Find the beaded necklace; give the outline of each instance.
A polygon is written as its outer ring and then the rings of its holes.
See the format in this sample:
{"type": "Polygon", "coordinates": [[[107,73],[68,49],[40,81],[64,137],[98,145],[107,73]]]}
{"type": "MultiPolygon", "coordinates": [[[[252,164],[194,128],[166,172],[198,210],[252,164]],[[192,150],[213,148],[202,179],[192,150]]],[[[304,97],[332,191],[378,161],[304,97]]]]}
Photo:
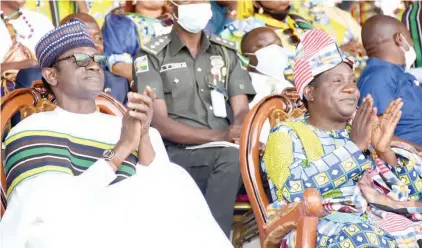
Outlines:
{"type": "Polygon", "coordinates": [[[11,26],[16,34],[18,35],[20,39],[30,39],[33,35],[34,30],[32,24],[30,24],[27,18],[23,14],[21,10],[19,8],[17,11],[8,16],[4,15],[4,13],[1,13],[0,16],[6,25],[7,26],[11,26]],[[9,20],[15,17],[18,16],[22,18],[22,19],[28,27],[29,29],[30,30],[28,35],[26,36],[18,33],[16,29],[14,28],[12,24],[10,24],[9,20]]]}

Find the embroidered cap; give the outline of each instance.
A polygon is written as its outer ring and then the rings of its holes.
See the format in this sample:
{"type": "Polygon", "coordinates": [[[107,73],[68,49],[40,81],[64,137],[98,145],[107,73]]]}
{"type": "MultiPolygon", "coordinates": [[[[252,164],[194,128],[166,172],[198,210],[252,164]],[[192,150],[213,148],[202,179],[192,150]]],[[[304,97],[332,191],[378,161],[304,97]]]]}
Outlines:
{"type": "Polygon", "coordinates": [[[95,48],[95,45],[91,37],[88,32],[85,24],[77,19],[73,19],[67,23],[52,30],[42,37],[36,45],[35,49],[37,58],[39,62],[41,69],[51,66],[54,61],[62,54],[74,48],[79,47],[91,47],[95,48]]]}
{"type": "Polygon", "coordinates": [[[353,68],[353,62],[344,55],[339,48],[332,37],[323,30],[314,29],[305,33],[296,49],[294,64],[294,80],[296,89],[301,99],[303,99],[303,89],[318,75],[333,68],[342,62],[345,62],[353,68]]]}

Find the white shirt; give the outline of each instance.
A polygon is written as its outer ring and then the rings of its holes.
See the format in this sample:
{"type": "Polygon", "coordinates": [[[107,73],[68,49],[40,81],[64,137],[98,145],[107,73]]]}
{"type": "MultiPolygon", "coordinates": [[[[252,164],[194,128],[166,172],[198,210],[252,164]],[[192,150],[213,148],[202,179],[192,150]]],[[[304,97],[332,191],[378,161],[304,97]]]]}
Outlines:
{"type": "MultiPolygon", "coordinates": [[[[138,164],[136,168],[136,175],[110,186],[109,185],[116,177],[115,173],[103,159],[98,160],[79,176],[61,173],[46,172],[25,180],[17,186],[10,195],[6,212],[0,224],[0,248],[25,248],[120,247],[124,248],[139,247],[232,247],[214,219],[197,185],[183,168],[170,162],[160,135],[157,130],[150,128],[150,137],[156,156],[150,165],[146,166],[138,164]]],[[[121,118],[100,113],[84,114],[75,114],[57,108],[53,111],[35,114],[22,121],[12,130],[10,136],[25,130],[46,130],[65,133],[76,137],[113,144],[119,140],[121,127],[121,118]]]]}
{"type": "MultiPolygon", "coordinates": [[[[288,87],[292,87],[293,85],[285,79],[283,80],[276,79],[259,73],[253,72],[249,72],[252,82],[252,84],[256,92],[256,94],[253,100],[249,105],[250,110],[251,109],[264,98],[271,95],[281,94],[284,89],[288,87]]],[[[261,130],[260,138],[260,142],[266,144],[270,130],[270,125],[268,119],[264,124],[261,130]]]]}
{"type": "MultiPolygon", "coordinates": [[[[35,46],[40,39],[48,32],[54,28],[52,22],[45,15],[23,8],[21,10],[23,14],[31,25],[34,31],[31,38],[27,38],[30,33],[29,26],[25,22],[21,15],[18,19],[10,20],[9,21],[13,26],[17,33],[16,35],[17,41],[21,43],[28,48],[31,52],[35,54],[35,46]],[[20,38],[19,33],[27,37],[24,39],[20,38]]],[[[0,63],[3,62],[12,45],[12,41],[9,33],[3,20],[0,24],[0,35],[1,39],[0,52],[0,63]]]]}

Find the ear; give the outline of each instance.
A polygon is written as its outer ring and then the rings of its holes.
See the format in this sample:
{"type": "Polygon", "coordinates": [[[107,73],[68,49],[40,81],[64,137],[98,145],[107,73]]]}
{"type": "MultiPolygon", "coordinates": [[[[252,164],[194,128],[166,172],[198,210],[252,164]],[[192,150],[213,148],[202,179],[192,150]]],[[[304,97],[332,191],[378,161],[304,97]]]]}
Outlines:
{"type": "Polygon", "coordinates": [[[44,68],[42,71],[42,75],[43,77],[47,82],[51,86],[56,86],[57,84],[57,70],[54,68],[44,68]]]}
{"type": "Polygon", "coordinates": [[[305,99],[309,102],[313,102],[315,98],[314,99],[315,89],[313,86],[308,85],[306,86],[305,87],[303,91],[303,95],[305,99]]]}
{"type": "Polygon", "coordinates": [[[403,46],[405,42],[404,40],[404,36],[400,33],[398,33],[400,32],[396,33],[393,35],[393,39],[396,45],[400,47],[404,47],[403,46]]]}

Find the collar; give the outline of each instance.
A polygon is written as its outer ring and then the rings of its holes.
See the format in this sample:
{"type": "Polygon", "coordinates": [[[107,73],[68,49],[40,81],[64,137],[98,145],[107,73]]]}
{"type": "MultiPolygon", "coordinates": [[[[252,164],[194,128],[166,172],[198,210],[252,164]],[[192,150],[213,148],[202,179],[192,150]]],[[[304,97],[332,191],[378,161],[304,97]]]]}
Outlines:
{"type": "Polygon", "coordinates": [[[387,61],[374,57],[370,57],[367,62],[367,65],[378,66],[386,66],[393,67],[398,69],[402,72],[404,73],[405,71],[405,65],[403,64],[393,64],[387,61]]]}
{"type": "MultiPolygon", "coordinates": [[[[185,43],[183,41],[180,37],[175,28],[173,28],[170,34],[171,39],[170,46],[170,50],[171,56],[175,56],[182,48],[186,47],[185,43]]],[[[199,50],[200,52],[205,51],[210,47],[210,43],[208,38],[204,31],[201,31],[201,45],[199,50]]]]}

